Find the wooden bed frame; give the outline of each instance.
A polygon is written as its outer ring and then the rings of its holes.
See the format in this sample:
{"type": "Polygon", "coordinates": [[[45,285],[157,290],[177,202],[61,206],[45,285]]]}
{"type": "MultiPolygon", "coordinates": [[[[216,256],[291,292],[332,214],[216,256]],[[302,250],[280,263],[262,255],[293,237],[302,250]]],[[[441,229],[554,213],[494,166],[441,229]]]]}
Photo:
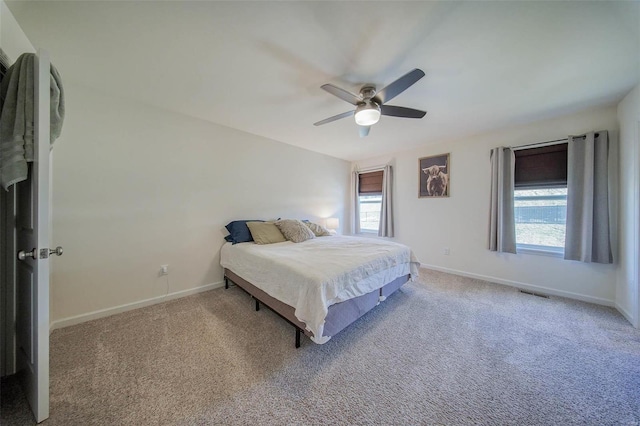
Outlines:
{"type": "MultiPolygon", "coordinates": [[[[335,304],[329,307],[329,311],[325,320],[324,335],[333,336],[379,304],[379,302],[393,293],[408,281],[410,276],[406,275],[396,279],[382,287],[364,295],[335,304]]],[[[305,324],[298,320],[295,315],[295,308],[273,297],[225,267],[224,274],[225,289],[229,289],[229,282],[234,283],[255,299],[255,310],[259,311],[261,303],[267,307],[292,325],[295,329],[295,347],[299,349],[301,332],[310,337],[314,337],[313,333],[307,330],[305,324]]]]}

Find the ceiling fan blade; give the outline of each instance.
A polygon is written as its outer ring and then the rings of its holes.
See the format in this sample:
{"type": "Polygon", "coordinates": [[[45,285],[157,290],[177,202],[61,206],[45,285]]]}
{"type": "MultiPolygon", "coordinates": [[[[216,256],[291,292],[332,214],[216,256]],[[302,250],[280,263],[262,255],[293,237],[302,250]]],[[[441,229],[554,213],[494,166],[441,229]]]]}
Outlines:
{"type": "Polygon", "coordinates": [[[359,136],[362,138],[368,136],[371,126],[359,126],[359,136]]]}
{"type": "Polygon", "coordinates": [[[414,69],[388,85],[377,93],[375,96],[380,102],[382,104],[391,100],[421,79],[425,74],[421,69],[414,69]]]}
{"type": "Polygon", "coordinates": [[[359,96],[338,87],[331,84],[323,84],[321,88],[339,98],[353,105],[357,105],[363,101],[359,96]]]}
{"type": "Polygon", "coordinates": [[[314,122],[314,126],[318,126],[332,122],[340,119],[354,115],[355,111],[351,111],[345,112],[328,118],[315,123],[314,122]]]}
{"type": "Polygon", "coordinates": [[[421,118],[425,116],[427,112],[419,110],[410,108],[388,105],[381,105],[381,115],[400,117],[407,118],[421,118]]]}

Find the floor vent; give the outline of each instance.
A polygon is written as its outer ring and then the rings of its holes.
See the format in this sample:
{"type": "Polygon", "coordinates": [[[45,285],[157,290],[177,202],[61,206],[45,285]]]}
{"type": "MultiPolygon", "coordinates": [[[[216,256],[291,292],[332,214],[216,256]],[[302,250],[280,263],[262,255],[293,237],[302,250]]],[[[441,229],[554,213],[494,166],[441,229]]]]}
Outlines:
{"type": "Polygon", "coordinates": [[[521,288],[520,292],[526,294],[544,298],[549,299],[549,296],[547,295],[542,294],[529,291],[523,290],[521,288]]]}

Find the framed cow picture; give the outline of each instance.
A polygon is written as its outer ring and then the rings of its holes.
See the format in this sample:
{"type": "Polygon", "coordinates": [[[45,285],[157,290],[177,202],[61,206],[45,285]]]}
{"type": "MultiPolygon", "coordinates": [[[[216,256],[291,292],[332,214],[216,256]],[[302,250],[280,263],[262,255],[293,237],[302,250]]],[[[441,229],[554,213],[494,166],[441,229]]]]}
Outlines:
{"type": "Polygon", "coordinates": [[[419,158],[419,198],[426,197],[449,197],[450,191],[450,153],[427,157],[419,158]]]}

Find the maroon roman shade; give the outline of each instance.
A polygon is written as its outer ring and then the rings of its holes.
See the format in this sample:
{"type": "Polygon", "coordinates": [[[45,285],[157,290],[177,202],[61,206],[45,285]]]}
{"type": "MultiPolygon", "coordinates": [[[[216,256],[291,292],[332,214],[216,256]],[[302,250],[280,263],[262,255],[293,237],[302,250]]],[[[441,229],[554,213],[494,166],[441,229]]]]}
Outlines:
{"type": "Polygon", "coordinates": [[[567,155],[568,143],[563,143],[549,146],[528,149],[514,150],[515,158],[515,188],[522,189],[531,188],[567,186],[567,155]]]}
{"type": "Polygon", "coordinates": [[[382,194],[383,176],[383,171],[373,171],[375,172],[361,173],[359,175],[359,194],[368,194],[366,195],[382,194]]]}

